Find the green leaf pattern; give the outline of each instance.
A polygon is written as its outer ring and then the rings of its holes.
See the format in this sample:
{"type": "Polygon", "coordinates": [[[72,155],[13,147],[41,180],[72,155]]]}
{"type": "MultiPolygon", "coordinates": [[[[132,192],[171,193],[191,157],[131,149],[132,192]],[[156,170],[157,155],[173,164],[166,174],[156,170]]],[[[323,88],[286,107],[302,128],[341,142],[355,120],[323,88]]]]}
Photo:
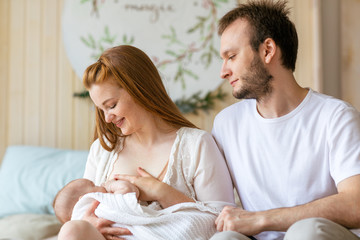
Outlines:
{"type": "MultiPolygon", "coordinates": [[[[170,26],[168,33],[162,35],[161,38],[167,41],[165,53],[169,58],[165,60],[160,61],[155,65],[160,69],[165,69],[168,65],[173,64],[177,65],[174,81],[180,81],[182,88],[186,90],[186,80],[191,79],[198,80],[200,76],[188,68],[186,63],[194,61],[195,52],[200,53],[199,62],[207,68],[210,66],[214,58],[219,58],[218,52],[214,46],[213,39],[213,35],[216,34],[216,26],[218,19],[216,15],[216,10],[222,3],[228,3],[228,0],[212,0],[208,2],[210,9],[208,16],[197,16],[195,24],[187,30],[187,34],[198,34],[200,39],[196,42],[202,43],[198,47],[185,44],[178,35],[174,27],[170,26]],[[172,49],[177,49],[176,51],[172,49]]],[[[86,46],[92,50],[91,58],[96,61],[104,50],[109,47],[122,44],[131,45],[135,43],[135,37],[127,35],[119,36],[112,34],[108,26],[104,27],[103,35],[96,38],[90,34],[86,36],[81,36],[81,40],[86,46]]],[[[187,98],[183,98],[175,101],[176,104],[183,113],[197,113],[199,109],[206,111],[214,107],[214,99],[223,100],[226,95],[220,90],[215,94],[208,92],[202,97],[200,91],[187,98]]],[[[83,3],[92,3],[94,12],[98,13],[98,0],[79,0],[83,3]]],[[[88,97],[87,93],[84,92],[80,93],[75,93],[74,96],[81,97],[88,97]]]]}

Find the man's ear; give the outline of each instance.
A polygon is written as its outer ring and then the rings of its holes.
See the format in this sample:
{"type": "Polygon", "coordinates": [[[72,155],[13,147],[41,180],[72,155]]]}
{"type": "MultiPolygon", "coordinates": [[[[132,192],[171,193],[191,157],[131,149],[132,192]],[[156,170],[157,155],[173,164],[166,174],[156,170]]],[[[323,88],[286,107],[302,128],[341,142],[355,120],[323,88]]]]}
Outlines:
{"type": "Polygon", "coordinates": [[[277,51],[277,47],[274,40],[272,38],[269,38],[265,39],[262,45],[263,49],[262,48],[264,55],[264,62],[267,64],[269,64],[272,60],[275,55],[276,51],[277,51]]]}

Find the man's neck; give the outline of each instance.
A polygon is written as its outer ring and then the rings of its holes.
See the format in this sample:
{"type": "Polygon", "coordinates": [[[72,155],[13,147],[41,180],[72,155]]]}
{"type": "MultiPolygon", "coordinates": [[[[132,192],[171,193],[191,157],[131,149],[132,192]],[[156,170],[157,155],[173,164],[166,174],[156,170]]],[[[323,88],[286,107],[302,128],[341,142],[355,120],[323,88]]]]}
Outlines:
{"type": "Polygon", "coordinates": [[[303,88],[298,85],[295,80],[291,74],[291,77],[286,79],[274,79],[273,84],[273,88],[271,93],[263,98],[257,101],[257,110],[262,117],[267,118],[277,118],[285,115],[289,113],[297,107],[304,99],[308,93],[308,89],[303,88]]]}

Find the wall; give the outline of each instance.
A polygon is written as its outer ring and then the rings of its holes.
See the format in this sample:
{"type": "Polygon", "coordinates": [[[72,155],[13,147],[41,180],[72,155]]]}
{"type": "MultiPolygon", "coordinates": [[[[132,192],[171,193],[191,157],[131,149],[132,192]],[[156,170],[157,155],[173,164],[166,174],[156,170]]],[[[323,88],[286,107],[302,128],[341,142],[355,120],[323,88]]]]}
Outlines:
{"type": "MultiPolygon", "coordinates": [[[[7,146],[16,144],[35,145],[76,149],[87,149],[91,141],[94,122],[93,117],[93,108],[89,100],[72,97],[72,93],[83,90],[81,82],[75,75],[65,54],[61,36],[61,22],[62,0],[0,0],[0,80],[1,84],[0,93],[0,160],[7,146]]],[[[292,8],[291,16],[297,27],[300,40],[299,53],[295,75],[301,85],[311,87],[317,90],[319,85],[316,81],[316,60],[314,48],[316,42],[314,25],[316,13],[315,0],[292,0],[288,2],[292,8]]],[[[351,42],[353,37],[358,38],[359,33],[355,33],[350,30],[343,30],[344,40],[343,58],[347,61],[343,66],[342,77],[346,78],[346,82],[342,83],[342,96],[351,102],[355,100],[358,105],[360,101],[354,91],[354,85],[358,84],[358,68],[360,60],[352,54],[360,50],[355,48],[355,41],[351,42]]],[[[187,115],[188,118],[201,128],[210,132],[214,116],[224,107],[236,101],[231,95],[231,88],[225,80],[221,87],[230,94],[224,102],[217,102],[215,109],[207,113],[201,112],[197,115],[187,115]]],[[[353,29],[359,26],[355,18],[359,11],[352,8],[353,4],[359,7],[359,1],[353,0],[342,1],[342,11],[350,11],[352,17],[347,13],[346,23],[353,29]]]]}
{"type": "Polygon", "coordinates": [[[360,111],[360,45],[359,47],[360,39],[360,22],[358,18],[360,11],[360,0],[346,0],[341,2],[340,12],[341,18],[341,28],[339,34],[341,37],[340,52],[341,62],[340,66],[341,70],[341,80],[340,84],[341,92],[341,98],[351,103],[360,111]]]}
{"type": "Polygon", "coordinates": [[[2,156],[6,147],[15,144],[36,145],[54,147],[78,149],[87,149],[91,139],[93,117],[92,108],[88,100],[76,99],[72,97],[73,92],[82,90],[81,80],[77,79],[66,57],[61,38],[61,20],[62,1],[54,0],[0,0],[0,61],[1,97],[0,110],[1,114],[0,121],[0,155],[2,156]]]}

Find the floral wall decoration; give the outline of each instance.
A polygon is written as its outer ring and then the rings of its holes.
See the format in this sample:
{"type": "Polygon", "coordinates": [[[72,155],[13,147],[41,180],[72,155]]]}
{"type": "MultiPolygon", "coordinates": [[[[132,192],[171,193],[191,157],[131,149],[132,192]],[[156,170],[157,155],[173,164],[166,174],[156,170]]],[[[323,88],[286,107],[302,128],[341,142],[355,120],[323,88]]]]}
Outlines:
{"type": "MultiPolygon", "coordinates": [[[[236,6],[236,0],[65,0],[62,19],[63,40],[67,54],[76,74],[81,78],[83,73],[87,66],[95,62],[105,49],[122,44],[133,45],[141,49],[149,55],[161,73],[165,85],[170,96],[184,113],[195,112],[199,109],[209,110],[213,105],[215,99],[223,99],[225,95],[221,90],[214,92],[219,86],[221,82],[219,75],[221,64],[219,53],[220,40],[217,34],[217,22],[225,13],[236,6]]],[[[81,97],[88,96],[86,92],[75,94],[81,97]]]]}

